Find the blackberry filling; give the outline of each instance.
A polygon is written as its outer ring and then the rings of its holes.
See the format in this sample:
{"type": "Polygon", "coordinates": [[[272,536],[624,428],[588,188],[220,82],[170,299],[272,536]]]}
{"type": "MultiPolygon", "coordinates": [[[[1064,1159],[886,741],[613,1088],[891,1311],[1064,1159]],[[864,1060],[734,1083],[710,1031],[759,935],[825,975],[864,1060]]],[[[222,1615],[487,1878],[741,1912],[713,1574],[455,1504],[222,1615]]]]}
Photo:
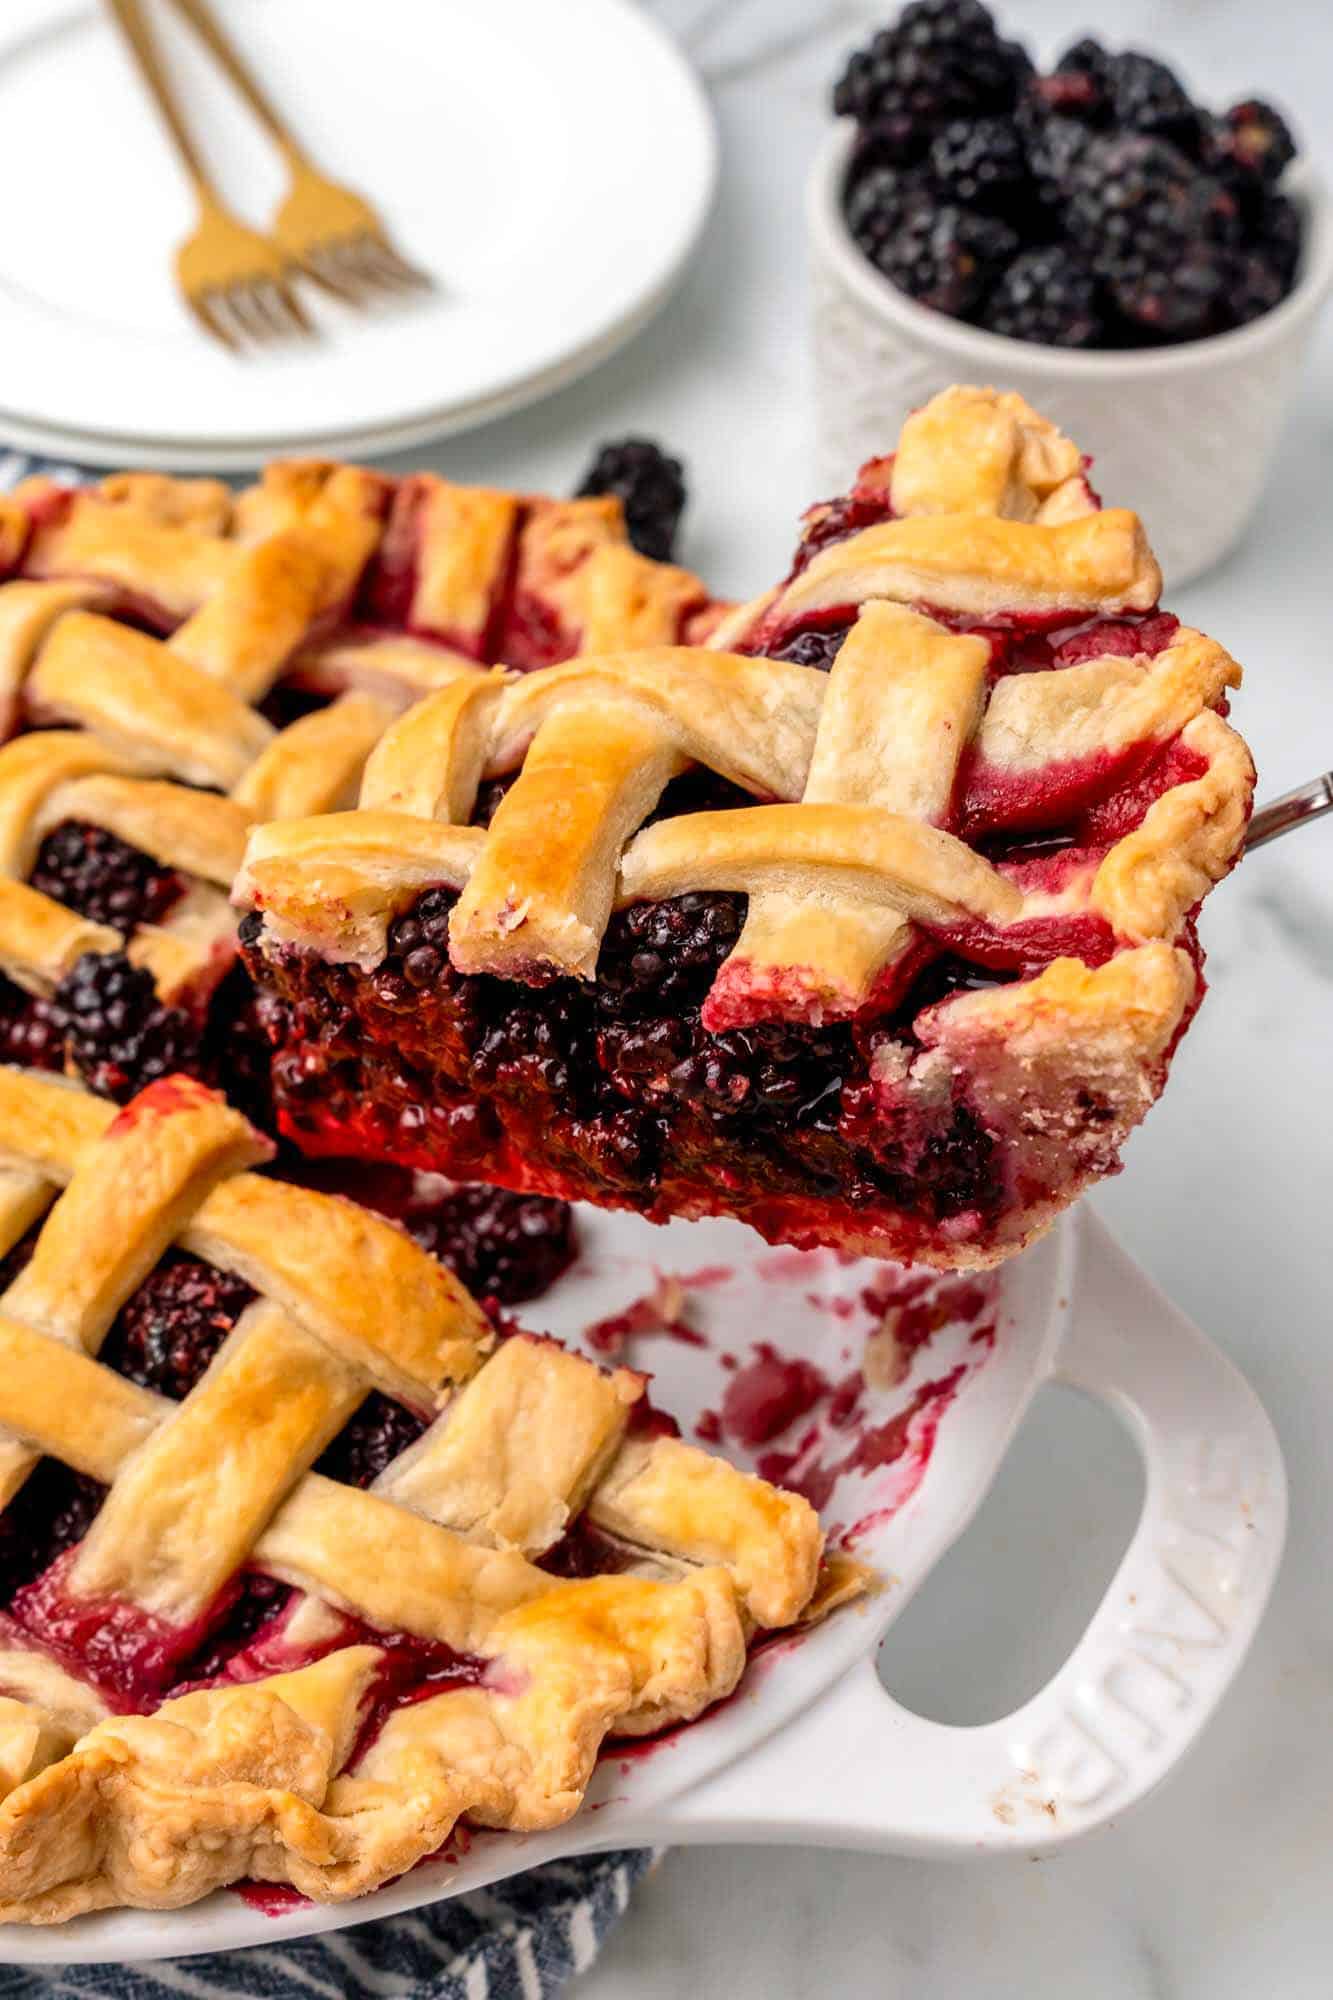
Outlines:
{"type": "Polygon", "coordinates": [[[374,1390],[316,1463],[315,1470],[330,1478],[358,1488],[368,1487],[407,1446],[417,1441],[431,1421],[374,1390]]]}
{"type": "MultiPolygon", "coordinates": [[[[745,896],[704,890],[619,909],[607,924],[593,982],[557,977],[539,986],[455,971],[448,953],[454,889],[429,888],[390,925],[384,959],[368,970],[287,948],[261,952],[262,919],[254,913],[241,926],[242,947],[262,969],[279,1129],[309,1155],[389,1157],[405,1167],[634,1208],[656,1217],[726,1208],[778,1240],[818,1240],[820,1202],[863,1208],[871,1232],[877,1211],[893,1211],[896,1255],[955,1221],[966,1236],[985,1236],[1012,1204],[1010,1145],[991,1128],[957,1076],[918,1082],[916,1020],[942,1000],[1037,971],[1061,950],[1097,964],[1110,939],[1049,929],[1027,955],[995,956],[980,940],[958,941],[965,959],[923,936],[906,980],[848,1021],[766,1020],[709,1032],[702,1007],[745,926],[745,896]]],[[[1050,869],[1053,887],[1077,854],[1131,829],[1163,789],[1189,775],[1174,749],[1141,769],[1093,763],[1024,791],[965,761],[960,770],[956,823],[1005,867],[1050,869]],[[1099,799],[1104,790],[1119,814],[1111,828],[1099,799]]],[[[939,612],[941,624],[988,639],[994,676],[1069,666],[1109,654],[1152,657],[1173,640],[1178,622],[1167,614],[1129,612],[1112,619],[1011,613],[987,623],[939,612]]],[[[889,461],[875,462],[848,499],[810,512],[798,565],[868,520],[889,518],[889,461]]],[[[786,630],[757,626],[745,650],[817,667],[831,665],[852,618],[837,607],[786,630]]],[[[652,818],[753,804],[747,794],[703,768],[668,785],[652,818]]],[[[512,776],[484,786],[473,822],[488,822],[512,776]]]]}
{"type": "MultiPolygon", "coordinates": [[[[241,1278],[180,1252],[170,1251],[121,1310],[99,1354],[100,1363],[140,1386],[182,1402],[201,1378],[255,1293],[241,1278]]],[[[0,1604],[6,1605],[87,1534],[106,1494],[103,1485],[51,1459],[42,1459],[0,1518],[0,1604]]],[[[325,1452],[316,1469],[330,1477],[364,1488],[425,1429],[428,1419],[373,1391],[325,1452]]],[[[215,1606],[212,1631],[193,1657],[173,1670],[171,1685],[208,1678],[222,1670],[227,1660],[286,1607],[290,1588],[261,1573],[245,1572],[225,1603],[215,1606]]],[[[0,1283],[8,1285],[27,1261],[36,1234],[19,1243],[0,1266],[0,1283]]]]}
{"type": "Polygon", "coordinates": [[[65,821],[44,838],[29,878],[32,887],[89,919],[128,934],[145,924],[159,924],[185,889],[181,876],[102,828],[84,822],[65,821]]]}
{"type": "Polygon", "coordinates": [[[182,1663],[178,1676],[179,1684],[188,1685],[217,1678],[238,1652],[242,1651],[267,1625],[282,1614],[295,1594],[291,1587],[260,1572],[247,1571],[242,1574],[225,1612],[199,1651],[182,1663]]]}
{"type": "Polygon", "coordinates": [[[7,978],[0,974],[0,1060],[20,1066],[46,1070],[59,1070],[64,1066],[64,1023],[50,1000],[29,993],[7,978]]]}
{"type": "Polygon", "coordinates": [[[809,628],[797,632],[773,652],[769,657],[825,672],[829,672],[846,635],[846,627],[840,625],[823,629],[809,628]]]}
{"type": "Polygon", "coordinates": [[[32,1581],[87,1533],[108,1490],[94,1479],[73,1470],[54,1459],[43,1458],[0,1516],[0,1604],[8,1604],[19,1590],[32,1581]]]}
{"type": "Polygon", "coordinates": [[[415,1240],[447,1266],[476,1297],[508,1304],[520,1303],[546,1291],[570,1265],[575,1253],[572,1215],[567,1203],[536,1195],[522,1195],[483,1185],[459,1187],[433,1205],[417,1203],[407,1208],[402,1218],[415,1240]]]}
{"type": "Polygon", "coordinates": [[[209,1365],[237,1319],[255,1295],[242,1279],[184,1254],[171,1251],[126,1303],[100,1353],[100,1361],[133,1382],[176,1400],[183,1400],[209,1365]]]}
{"type": "MultiPolygon", "coordinates": [[[[964,1106],[951,1109],[928,1139],[908,1145],[869,1115],[876,1093],[870,1063],[882,1038],[909,1040],[918,999],[863,1023],[766,1023],[713,1035],[703,1029],[699,1009],[744,923],[744,897],[701,892],[616,912],[604,937],[595,984],[562,979],[536,991],[488,977],[463,978],[447,962],[447,934],[453,891],[431,890],[393,927],[386,959],[369,974],[287,953],[276,964],[284,1048],[274,1068],[282,1128],[312,1152],[383,1148],[407,1165],[450,1170],[450,1117],[477,1100],[489,1128],[486,1170],[505,1175],[508,1141],[522,1154],[526,1137],[540,1130],[543,1156],[555,1164],[545,1190],[577,1192],[591,1179],[601,1195],[652,1211],[656,1195],[723,1173],[738,1203],[804,1195],[892,1201],[936,1220],[966,1208],[994,1214],[1004,1195],[991,1141],[964,1106]]],[[[972,966],[959,969],[958,984],[987,984],[990,975],[972,966]]]]}
{"type": "Polygon", "coordinates": [[[64,1032],[66,1056],[89,1088],[120,1103],[126,1103],[140,1088],[177,1071],[200,1074],[201,1056],[198,1031],[185,1010],[164,1004],[158,997],[151,971],[133,966],[124,951],[103,954],[85,953],[57,987],[52,1012],[64,1032]]]}

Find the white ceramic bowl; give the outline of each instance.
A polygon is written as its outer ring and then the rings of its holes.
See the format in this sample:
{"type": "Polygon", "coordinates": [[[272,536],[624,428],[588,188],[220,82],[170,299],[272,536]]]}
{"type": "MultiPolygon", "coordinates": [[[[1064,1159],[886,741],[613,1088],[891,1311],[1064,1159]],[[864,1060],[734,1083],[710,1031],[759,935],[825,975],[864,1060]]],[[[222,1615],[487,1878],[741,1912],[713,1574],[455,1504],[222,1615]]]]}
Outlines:
{"type": "Polygon", "coordinates": [[[1131,352],[1069,352],[996,336],[923,307],[898,290],[865,259],[846,228],[840,196],[854,134],[844,122],[834,129],[815,161],[808,184],[807,217],[813,273],[817,433],[821,490],[840,491],[865,457],[890,449],[908,412],[957,381],[1018,390],[1094,458],[1092,482],[1107,503],[1133,506],[1141,515],[1170,585],[1181,586],[1220,559],[1240,538],[1258,503],[1319,309],[1333,286],[1333,225],[1325,187],[1308,173],[1291,187],[1307,212],[1306,242],[1299,282],[1280,307],[1241,329],[1174,347],[1131,352]]]}

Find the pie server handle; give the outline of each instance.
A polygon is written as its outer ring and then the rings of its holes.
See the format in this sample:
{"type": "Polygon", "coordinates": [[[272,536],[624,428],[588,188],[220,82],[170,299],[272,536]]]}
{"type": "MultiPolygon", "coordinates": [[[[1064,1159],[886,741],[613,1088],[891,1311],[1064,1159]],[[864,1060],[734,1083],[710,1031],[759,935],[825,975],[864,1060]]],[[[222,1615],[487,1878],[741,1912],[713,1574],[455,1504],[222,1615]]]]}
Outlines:
{"type": "MultiPolygon", "coordinates": [[[[1237,1369],[1158,1291],[1085,1206],[1078,1214],[1077,1278],[1067,1330],[1050,1375],[1101,1400],[1128,1426],[1147,1470],[1145,1502],[1129,1547],[1097,1610],[1067,1661],[1033,1698],[1001,1721],[978,1727],[943,1726],[907,1711],[885,1691],[868,1656],[812,1706],[748,1755],[653,1814],[642,1835],[655,1842],[789,1842],[961,1858],[983,1851],[1033,1853],[1052,1849],[1124,1812],[1165,1778],[1202,1729],[1245,1657],[1277,1571],[1285,1530],[1286,1484],[1278,1442],[1263,1408],[1237,1369]]],[[[639,1836],[618,1823],[617,1845],[639,1836]]]]}
{"type": "Polygon", "coordinates": [[[1333,810],[1333,771],[1329,771],[1270,802],[1254,811],[1246,837],[1245,852],[1251,852],[1270,841],[1333,810]]]}

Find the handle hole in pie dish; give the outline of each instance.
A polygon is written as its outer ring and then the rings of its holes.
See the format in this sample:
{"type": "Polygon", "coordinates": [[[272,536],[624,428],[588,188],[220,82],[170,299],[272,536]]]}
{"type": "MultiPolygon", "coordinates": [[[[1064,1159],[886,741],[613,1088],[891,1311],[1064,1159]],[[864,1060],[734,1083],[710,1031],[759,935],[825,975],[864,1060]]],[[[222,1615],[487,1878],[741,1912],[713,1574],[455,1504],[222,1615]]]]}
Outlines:
{"type": "Polygon", "coordinates": [[[881,1679],[895,1698],[921,1716],[952,1726],[982,1725],[1011,1713],[1031,1697],[1064,1662],[1093,1614],[1139,1520],[1144,1497],[1143,1469],[1130,1434],[1104,1407],[1067,1388],[1052,1384],[1038,1392],[975,1520],[930,1574],[888,1633],[877,1660],[881,1679]]]}

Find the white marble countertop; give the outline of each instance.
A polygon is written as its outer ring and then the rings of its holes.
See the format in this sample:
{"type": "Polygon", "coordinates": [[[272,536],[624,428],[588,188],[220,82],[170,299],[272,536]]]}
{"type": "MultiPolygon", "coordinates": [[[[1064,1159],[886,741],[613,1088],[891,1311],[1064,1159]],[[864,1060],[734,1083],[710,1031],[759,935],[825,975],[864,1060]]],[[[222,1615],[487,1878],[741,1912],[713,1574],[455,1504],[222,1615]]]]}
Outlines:
{"type": "MultiPolygon", "coordinates": [[[[1270,1612],[1242,1676],[1187,1766],[1125,1822],[1049,1861],[945,1865],[790,1849],[681,1850],[664,1860],[599,1964],[573,1988],[578,2000],[758,2000],[771,1995],[1024,1996],[1024,2000],[1326,1999],[1333,1976],[1333,1601],[1327,1545],[1333,1510],[1333,1322],[1320,1272],[1333,1197],[1333,818],[1258,855],[1210,901],[1205,924],[1212,994],[1181,1053],[1167,1095],[1097,1204],[1146,1268],[1246,1371],[1280,1430],[1293,1486],[1289,1551],[1270,1612]]],[[[688,459],[693,491],[684,557],[721,589],[748,594],[781,573],[812,484],[801,179],[825,121],[826,86],[845,52],[890,10],[847,0],[657,0],[702,69],[718,106],[723,138],[723,194],[705,246],[682,290],[649,330],[583,385],[419,459],[463,476],[562,488],[580,474],[594,440],[633,428],[661,437],[688,459]]],[[[983,1720],[1006,1712],[1056,1665],[1098,1597],[1138,1505],[1135,1454],[1105,1416],[1053,1391],[1030,1419],[981,1518],[904,1616],[884,1649],[884,1677],[903,1700],[945,1720],[983,1720]]],[[[1257,528],[1240,554],[1172,602],[1227,643],[1248,669],[1239,709],[1269,797],[1333,763],[1333,316],[1324,324],[1257,528]]],[[[1297,113],[1306,143],[1333,169],[1333,12],[1324,1],[1099,0],[1097,32],[1175,56],[1200,95],[1272,94],[1297,113]]],[[[1048,54],[1090,23],[1057,0],[1008,0],[1003,19],[1048,54]]]]}

